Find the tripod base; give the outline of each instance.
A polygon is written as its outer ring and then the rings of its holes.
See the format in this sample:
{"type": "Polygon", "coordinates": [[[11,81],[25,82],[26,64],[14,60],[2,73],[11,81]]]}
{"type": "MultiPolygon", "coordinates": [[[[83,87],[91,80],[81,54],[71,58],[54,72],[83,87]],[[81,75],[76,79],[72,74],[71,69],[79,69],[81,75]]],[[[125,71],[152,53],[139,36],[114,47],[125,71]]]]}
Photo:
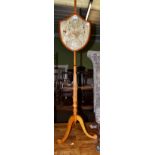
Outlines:
{"type": "Polygon", "coordinates": [[[81,116],[79,115],[72,115],[69,119],[67,126],[67,128],[63,138],[62,139],[58,139],[57,142],[59,144],[63,143],[64,142],[65,142],[68,137],[71,130],[72,124],[75,123],[77,122],[75,121],[79,121],[80,124],[83,130],[83,131],[87,137],[94,139],[97,139],[97,135],[95,133],[93,136],[88,133],[85,127],[84,122],[81,116]]]}

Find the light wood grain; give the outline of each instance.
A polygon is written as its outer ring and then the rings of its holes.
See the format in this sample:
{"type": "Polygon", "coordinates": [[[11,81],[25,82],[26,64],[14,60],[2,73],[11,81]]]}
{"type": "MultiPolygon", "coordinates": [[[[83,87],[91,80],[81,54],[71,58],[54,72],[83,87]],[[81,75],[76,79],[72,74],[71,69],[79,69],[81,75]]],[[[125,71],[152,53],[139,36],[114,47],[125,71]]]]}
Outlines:
{"type": "Polygon", "coordinates": [[[79,115],[77,115],[78,110],[77,105],[78,107],[77,98],[77,91],[78,87],[77,80],[77,67],[76,60],[77,62],[76,57],[77,59],[76,55],[76,51],[75,50],[73,55],[74,63],[74,68],[73,83],[73,114],[69,119],[66,130],[64,135],[60,140],[60,137],[57,141],[58,144],[60,144],[64,143],[67,139],[70,133],[72,125],[75,124],[76,124],[77,120],[79,122],[81,126],[83,131],[87,137],[94,139],[97,139],[97,135],[95,134],[92,135],[88,133],[85,127],[84,122],[81,116],[79,115]]]}
{"type": "MultiPolygon", "coordinates": [[[[64,133],[66,129],[67,124],[65,123],[58,123],[53,126],[55,126],[54,131],[54,154],[57,155],[99,155],[100,153],[96,151],[97,140],[91,139],[85,136],[86,135],[82,132],[81,127],[79,123],[77,123],[74,126],[73,130],[71,130],[70,135],[66,141],[66,142],[62,144],[58,144],[57,141],[57,139],[61,137],[64,133]]],[[[93,133],[97,133],[97,130],[95,129],[90,129],[89,126],[90,123],[87,123],[86,125],[87,129],[91,134],[93,133]]]]}

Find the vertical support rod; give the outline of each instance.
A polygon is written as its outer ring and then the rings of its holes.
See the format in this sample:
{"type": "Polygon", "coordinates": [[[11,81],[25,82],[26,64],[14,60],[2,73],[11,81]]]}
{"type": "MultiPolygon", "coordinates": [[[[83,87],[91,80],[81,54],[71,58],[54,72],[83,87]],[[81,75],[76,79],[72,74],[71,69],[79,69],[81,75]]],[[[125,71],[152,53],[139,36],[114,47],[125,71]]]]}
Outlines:
{"type": "Polygon", "coordinates": [[[74,64],[73,73],[74,71],[73,76],[73,115],[76,116],[77,114],[77,93],[78,89],[77,78],[77,71],[76,56],[76,51],[74,51],[74,64]]]}
{"type": "Polygon", "coordinates": [[[74,0],[74,14],[76,14],[76,2],[77,4],[76,0],[74,0]]]}

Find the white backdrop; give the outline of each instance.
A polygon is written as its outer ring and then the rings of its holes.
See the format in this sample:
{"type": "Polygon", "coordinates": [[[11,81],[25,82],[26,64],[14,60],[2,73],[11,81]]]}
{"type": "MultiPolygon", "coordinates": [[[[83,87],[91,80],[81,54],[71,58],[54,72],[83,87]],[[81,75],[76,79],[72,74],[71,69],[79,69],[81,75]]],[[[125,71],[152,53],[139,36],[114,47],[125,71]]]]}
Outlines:
{"type": "Polygon", "coordinates": [[[154,19],[155,11],[155,2],[152,0],[143,1],[137,0],[123,1],[125,0],[104,0],[101,6],[101,21],[101,36],[102,40],[101,47],[101,62],[103,62],[101,66],[101,75],[103,80],[101,80],[101,87],[103,92],[101,106],[103,118],[101,130],[103,138],[101,138],[102,142],[102,152],[106,155],[139,155],[137,154],[146,155],[154,155],[155,151],[154,147],[155,141],[155,120],[154,122],[155,114],[155,63],[155,17],[154,19]]]}

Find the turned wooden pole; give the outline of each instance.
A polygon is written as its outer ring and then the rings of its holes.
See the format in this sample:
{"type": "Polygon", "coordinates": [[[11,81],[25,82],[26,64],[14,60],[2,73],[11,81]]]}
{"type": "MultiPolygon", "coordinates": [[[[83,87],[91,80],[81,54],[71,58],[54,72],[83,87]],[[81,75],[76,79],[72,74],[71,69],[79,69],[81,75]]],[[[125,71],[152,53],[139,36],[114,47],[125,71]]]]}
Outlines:
{"type": "Polygon", "coordinates": [[[77,72],[76,57],[76,51],[74,51],[74,62],[73,73],[74,71],[73,76],[73,115],[76,116],[77,114],[77,93],[78,89],[77,76],[77,72]]]}
{"type": "Polygon", "coordinates": [[[76,0],[74,0],[74,12],[76,15],[76,0]]]}

